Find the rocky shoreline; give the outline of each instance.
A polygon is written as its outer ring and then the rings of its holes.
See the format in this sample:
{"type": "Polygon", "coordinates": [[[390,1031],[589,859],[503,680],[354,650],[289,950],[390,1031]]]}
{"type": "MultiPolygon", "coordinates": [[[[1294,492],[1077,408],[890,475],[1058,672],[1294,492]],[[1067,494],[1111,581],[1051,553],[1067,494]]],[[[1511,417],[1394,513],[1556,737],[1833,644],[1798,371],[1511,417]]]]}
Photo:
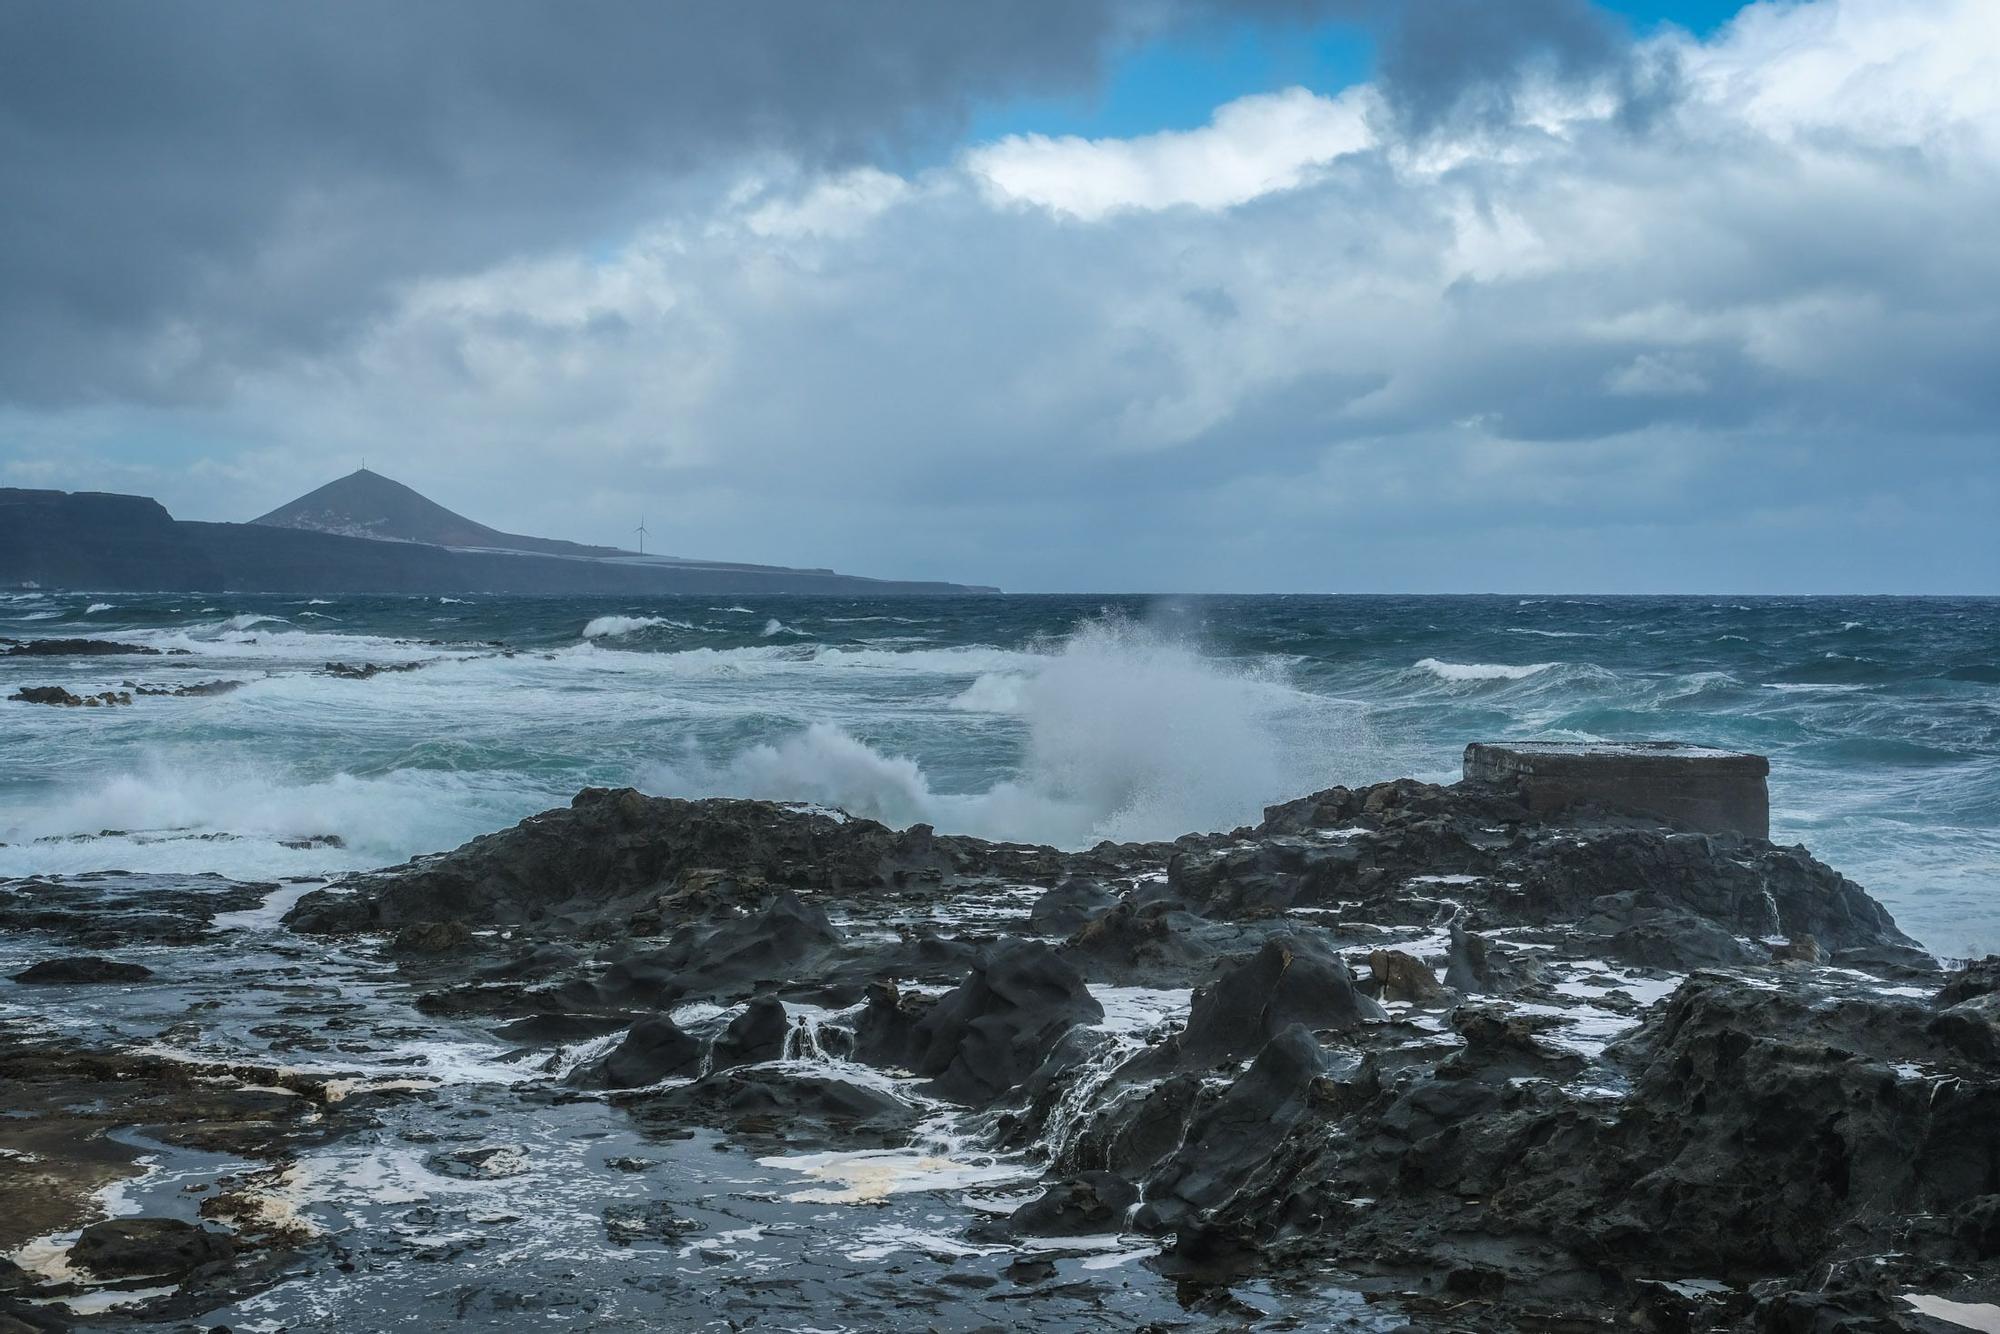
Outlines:
{"type": "MultiPolygon", "coordinates": [[[[789,1199],[852,1211],[1006,1179],[926,1253],[961,1282],[884,1281],[941,1329],[1010,1322],[1029,1300],[1111,1328],[1932,1331],[1992,1328],[2000,1285],[2000,959],[1942,969],[1859,887],[1801,850],[1597,809],[1538,816],[1495,787],[1397,782],[1288,801],[1251,829],[1073,852],[888,828],[833,811],[752,801],[683,801],[603,789],[457,850],[296,895],[279,938],[302,986],[339,950],[426,1020],[488,1033],[522,1073],[515,1097],[609,1113],[640,1143],[725,1147],[809,1182],[789,1199]],[[1091,1270],[1091,1254],[1142,1258],[1091,1270]]],[[[238,1062],[146,1064],[107,1036],[0,1027],[0,1065],[25,1115],[0,1122],[0,1169],[62,1201],[0,1236],[0,1329],[85,1327],[62,1297],[115,1282],[158,1288],[117,1320],[185,1320],[269,1283],[339,1285],[338,1256],[301,1190],[273,1227],[269,1190],[235,1193],[192,1225],[87,1230],[87,1203],[121,1168],[80,1166],[106,1129],[69,1110],[92,1084],[156,1091],[104,1119],[253,1159],[266,1186],[394,1101],[421,1110],[451,1090],[337,1071],[349,1044],[311,1006],[294,1032],[260,1040],[322,1053],[314,1073],[238,1062]]],[[[67,885],[19,881],[0,890],[0,918],[34,933],[44,959],[200,935],[209,919],[156,900],[117,919],[67,885]]],[[[686,1254],[704,1223],[604,1159],[604,1244],[686,1254]]],[[[426,1160],[442,1179],[515,1171],[517,1146],[471,1142],[426,1160]]],[[[736,1295],[771,1317],[757,1279],[736,1295]]],[[[229,904],[277,903],[265,886],[229,904]]]]}

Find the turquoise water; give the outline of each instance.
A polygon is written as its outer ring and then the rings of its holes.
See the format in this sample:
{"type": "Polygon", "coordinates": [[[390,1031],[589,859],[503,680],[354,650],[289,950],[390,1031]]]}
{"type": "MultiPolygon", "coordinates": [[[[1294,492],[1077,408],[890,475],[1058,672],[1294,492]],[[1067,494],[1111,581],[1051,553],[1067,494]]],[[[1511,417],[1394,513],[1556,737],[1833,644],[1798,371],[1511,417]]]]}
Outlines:
{"type": "Polygon", "coordinates": [[[1357,597],[842,599],[340,599],[26,592],[0,600],[0,637],[105,637],[188,653],[144,658],[0,659],[0,688],[57,683],[77,692],[233,678],[247,685],[217,698],[138,698],[130,708],[69,709],[0,704],[0,877],[103,869],[213,871],[240,878],[325,874],[443,849],[606,782],[674,794],[749,795],[820,801],[895,822],[1068,845],[1236,826],[1273,801],[1325,786],[1406,775],[1449,780],[1468,739],[1672,737],[1770,754],[1775,838],[1804,843],[1876,892],[1911,933],[1949,955],[2000,947],[2000,600],[1357,597]],[[326,662],[426,665],[357,681],[325,675],[326,662]],[[332,834],[342,846],[286,846],[332,834]]]}

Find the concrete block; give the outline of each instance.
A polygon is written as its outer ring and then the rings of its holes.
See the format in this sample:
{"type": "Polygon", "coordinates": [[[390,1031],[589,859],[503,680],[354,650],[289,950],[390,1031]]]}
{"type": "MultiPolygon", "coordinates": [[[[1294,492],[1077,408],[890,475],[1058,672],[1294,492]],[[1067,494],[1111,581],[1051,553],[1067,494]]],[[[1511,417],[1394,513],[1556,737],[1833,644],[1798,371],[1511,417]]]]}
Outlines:
{"type": "Polygon", "coordinates": [[[1464,779],[1509,788],[1534,813],[1550,816],[1575,805],[1588,803],[1658,817],[1702,831],[1769,838],[1768,759],[1763,756],[1671,741],[1555,742],[1471,743],[1464,752],[1464,779]]]}

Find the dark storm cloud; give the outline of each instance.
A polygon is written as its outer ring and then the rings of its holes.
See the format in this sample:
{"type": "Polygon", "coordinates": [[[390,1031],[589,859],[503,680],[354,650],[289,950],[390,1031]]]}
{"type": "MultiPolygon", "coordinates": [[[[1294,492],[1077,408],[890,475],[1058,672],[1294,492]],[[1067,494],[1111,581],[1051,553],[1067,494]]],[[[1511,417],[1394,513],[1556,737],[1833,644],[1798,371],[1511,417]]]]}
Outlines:
{"type": "Polygon", "coordinates": [[[837,4],[352,0],[288,4],[225,0],[179,5],[107,0],[86,4],[19,4],[0,9],[0,331],[0,402],[49,407],[89,400],[220,401],[240,371],[336,347],[378,314],[401,281],[476,270],[513,255],[617,241],[700,168],[769,150],[809,166],[898,154],[944,140],[980,101],[1084,89],[1118,45],[1176,25],[1352,19],[1385,29],[1387,94],[1403,119],[1418,129],[1467,113],[1501,115],[1519,71],[1530,64],[1576,80],[1623,72],[1629,49],[1616,29],[1580,0],[1014,0],[997,4],[866,0],[837,4]]]}
{"type": "Polygon", "coordinates": [[[1572,87],[1606,83],[1617,92],[1626,119],[1643,124],[1673,100],[1676,82],[1673,68],[1643,62],[1622,25],[1587,0],[1409,0],[1395,9],[1382,57],[1382,88],[1403,129],[1424,135],[1447,123],[1471,121],[1502,125],[1513,119],[1523,78],[1532,75],[1572,87]]]}
{"type": "Polygon", "coordinates": [[[1148,28],[1240,12],[1284,21],[1322,7],[1307,0],[1153,0],[1015,0],[1001,5],[859,0],[838,4],[343,0],[342,4],[215,0],[185,5],[106,3],[16,5],[0,10],[0,326],[0,401],[51,404],[99,396],[169,399],[220,394],[227,369],[326,345],[371,315],[397,279],[470,270],[531,248],[615,236],[684,173],[730,156],[772,149],[811,164],[852,158],[948,132],[978,100],[1077,89],[1092,80],[1107,48],[1148,28]]]}

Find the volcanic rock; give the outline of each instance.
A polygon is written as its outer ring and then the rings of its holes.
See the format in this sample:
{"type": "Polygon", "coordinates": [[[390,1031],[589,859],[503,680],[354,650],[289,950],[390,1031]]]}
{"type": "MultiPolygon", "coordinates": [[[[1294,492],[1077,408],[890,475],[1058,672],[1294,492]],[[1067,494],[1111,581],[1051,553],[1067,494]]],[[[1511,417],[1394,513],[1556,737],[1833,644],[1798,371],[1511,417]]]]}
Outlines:
{"type": "Polygon", "coordinates": [[[7,698],[11,701],[67,707],[95,707],[129,705],[132,699],[130,692],[109,690],[79,697],[60,686],[40,687],[22,687],[7,698]]]}
{"type": "Polygon", "coordinates": [[[464,923],[455,921],[429,921],[413,923],[401,929],[394,938],[393,947],[398,952],[416,954],[437,954],[461,948],[471,940],[471,933],[464,923]]]}
{"type": "Polygon", "coordinates": [[[350,894],[317,893],[304,896],[286,920],[298,931],[323,932],[379,930],[447,915],[477,925],[534,925],[541,932],[577,931],[607,920],[623,922],[688,870],[725,865],[737,876],[755,876],[774,886],[823,892],[887,887],[914,873],[947,871],[976,841],[940,838],[915,829],[898,834],[872,821],[845,819],[766,802],[696,801],[649,797],[630,789],[586,789],[566,808],[546,812],[456,850],[361,879],[350,894]]]}
{"type": "Polygon", "coordinates": [[[700,1072],[702,1044],[676,1026],[671,1018],[661,1015],[642,1020],[632,1027],[623,1040],[608,1053],[573,1070],[565,1082],[575,1087],[607,1089],[628,1089],[651,1085],[675,1076],[691,1076],[700,1072]]]}
{"type": "Polygon", "coordinates": [[[159,1277],[179,1279],[205,1266],[229,1263],[236,1251],[230,1235],[178,1220],[162,1218],[128,1218],[86,1225],[69,1251],[70,1262],[104,1278],[159,1277]]]}
{"type": "Polygon", "coordinates": [[[895,1145],[904,1142],[919,1117],[915,1109],[886,1091],[857,1084],[830,1071],[826,1074],[777,1066],[751,1066],[717,1071],[687,1084],[635,1094],[613,1095],[645,1123],[679,1125],[691,1122],[715,1126],[737,1134],[792,1142],[895,1145]]]}
{"type": "Polygon", "coordinates": [[[715,1070],[778,1059],[785,1055],[791,1028],[784,1005],[773,997],[765,996],[753,1000],[741,1015],[736,1016],[713,1044],[710,1065],[715,1070]]]}
{"type": "Polygon", "coordinates": [[[981,958],[965,981],[933,1004],[913,1026],[909,1065],[916,1073],[931,1078],[940,1095],[975,1106],[987,1103],[1023,1082],[1073,1026],[1100,1021],[1104,1012],[1073,967],[1040,941],[1003,943],[981,958]]]}
{"type": "Polygon", "coordinates": [[[1264,1043],[1249,1071],[1234,1082],[1217,1102],[1192,1120],[1183,1144],[1145,1184],[1145,1201],[1134,1220],[1145,1230],[1169,1230],[1199,1214],[1219,1208],[1245,1188],[1274,1155],[1279,1145],[1307,1113],[1314,1085],[1328,1067],[1321,1046],[1304,1025],[1294,1024],[1264,1043]]]}
{"type": "Polygon", "coordinates": [[[1096,881],[1072,876],[1038,898],[1030,911],[1029,926],[1035,933],[1052,936],[1069,937],[1118,902],[1118,896],[1096,881]]]}
{"type": "Polygon", "coordinates": [[[78,956],[43,960],[12,976],[14,982],[26,984],[62,984],[128,982],[144,980],[153,976],[152,970],[141,965],[92,956],[78,956]]]}
{"type": "Polygon", "coordinates": [[[1121,1231],[1127,1212],[1139,1199],[1137,1187],[1111,1172],[1086,1172],[1074,1178],[1051,1184],[1040,1197],[1020,1207],[1009,1217],[1010,1225],[1020,1234],[1035,1236],[1075,1236],[1121,1231]]]}
{"type": "Polygon", "coordinates": [[[247,683],[237,680],[218,679],[213,681],[193,683],[170,687],[141,685],[128,681],[120,683],[135,694],[142,696],[192,698],[221,696],[240,688],[247,683]]]}
{"type": "Polygon", "coordinates": [[[1300,1024],[1309,1030],[1350,1030],[1384,1017],[1380,1005],[1358,992],[1344,963],[1319,943],[1302,935],[1286,935],[1268,941],[1256,954],[1225,972],[1213,985],[1196,994],[1185,1032],[1171,1043],[1181,1064],[1208,1067],[1253,1056],[1282,1032],[1300,1024]]]}
{"type": "Polygon", "coordinates": [[[45,639],[14,644],[5,651],[4,656],[64,656],[159,655],[161,651],[152,647],[95,639],[45,639]]]}
{"type": "Polygon", "coordinates": [[[1381,1000],[1433,1005],[1447,1001],[1450,995],[1439,983],[1433,970],[1416,958],[1400,950],[1378,949],[1370,952],[1369,961],[1376,996],[1381,1000]]]}

